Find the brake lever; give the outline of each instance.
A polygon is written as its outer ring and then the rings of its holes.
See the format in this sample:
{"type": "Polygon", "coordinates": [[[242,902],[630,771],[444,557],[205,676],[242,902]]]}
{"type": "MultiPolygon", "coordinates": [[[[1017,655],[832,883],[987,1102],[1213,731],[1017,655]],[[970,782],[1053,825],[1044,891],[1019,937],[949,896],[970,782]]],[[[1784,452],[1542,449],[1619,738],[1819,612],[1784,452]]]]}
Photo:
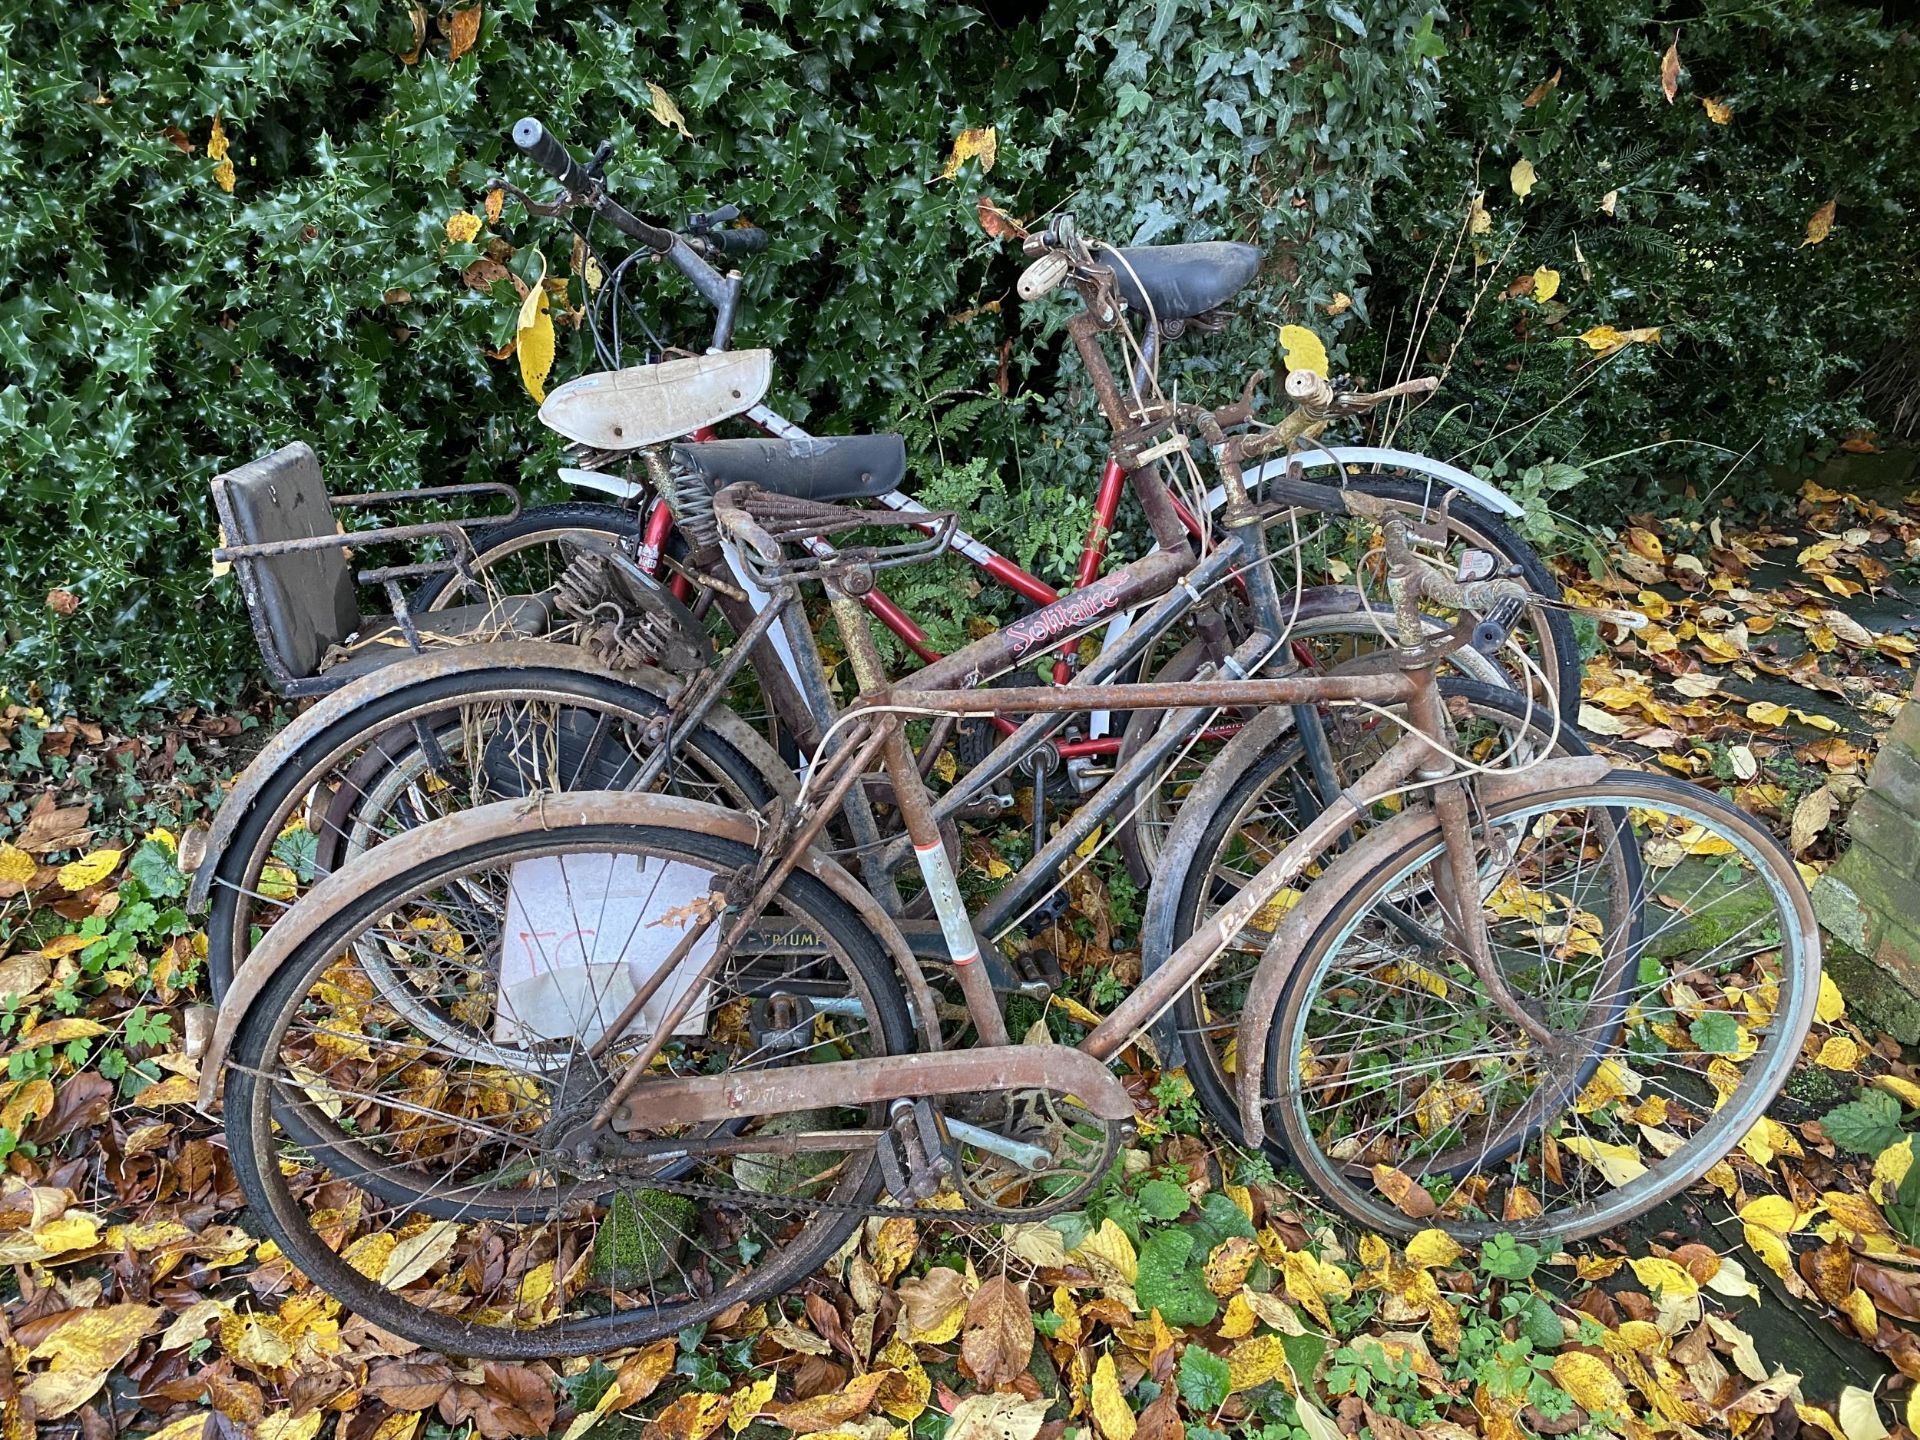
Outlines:
{"type": "Polygon", "coordinates": [[[584,167],[585,173],[592,179],[599,180],[606,164],[614,152],[614,141],[604,138],[584,167]]]}
{"type": "Polygon", "coordinates": [[[558,218],[569,213],[581,203],[572,199],[552,202],[538,202],[510,180],[496,176],[488,181],[487,188],[500,190],[516,199],[531,214],[545,218],[558,218]]]}

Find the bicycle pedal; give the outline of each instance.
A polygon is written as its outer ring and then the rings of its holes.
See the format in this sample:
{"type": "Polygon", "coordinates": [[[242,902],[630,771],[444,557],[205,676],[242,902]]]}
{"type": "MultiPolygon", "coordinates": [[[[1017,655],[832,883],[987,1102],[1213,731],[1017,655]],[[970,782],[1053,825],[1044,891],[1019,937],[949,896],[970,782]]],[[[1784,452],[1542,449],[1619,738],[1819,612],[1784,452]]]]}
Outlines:
{"type": "Polygon", "coordinates": [[[928,1098],[911,1101],[902,1098],[892,1103],[890,1125],[875,1148],[885,1188],[898,1202],[911,1203],[931,1198],[954,1169],[954,1150],[942,1119],[928,1098]]]}
{"type": "Polygon", "coordinates": [[[1052,951],[1035,946],[1014,957],[1013,963],[1019,992],[1044,1001],[1064,986],[1065,976],[1057,958],[1052,951]]]}

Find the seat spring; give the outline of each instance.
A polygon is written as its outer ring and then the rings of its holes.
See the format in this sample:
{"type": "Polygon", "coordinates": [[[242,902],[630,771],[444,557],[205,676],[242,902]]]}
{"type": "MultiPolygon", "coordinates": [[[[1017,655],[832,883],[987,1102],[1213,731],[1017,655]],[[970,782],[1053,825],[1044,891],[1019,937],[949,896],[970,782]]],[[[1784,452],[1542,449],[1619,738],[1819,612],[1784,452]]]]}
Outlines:
{"type": "Polygon", "coordinates": [[[675,461],[670,470],[670,485],[665,488],[665,498],[675,521],[696,547],[702,549],[719,544],[719,534],[713,511],[713,492],[707,479],[690,465],[675,461]]]}

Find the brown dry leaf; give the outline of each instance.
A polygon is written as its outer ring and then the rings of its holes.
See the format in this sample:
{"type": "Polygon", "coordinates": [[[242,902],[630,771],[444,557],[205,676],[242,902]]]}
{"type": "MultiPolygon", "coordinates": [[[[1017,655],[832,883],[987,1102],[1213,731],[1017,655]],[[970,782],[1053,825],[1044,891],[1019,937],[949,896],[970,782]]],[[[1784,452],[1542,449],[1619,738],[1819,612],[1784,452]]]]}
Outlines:
{"type": "Polygon", "coordinates": [[[439,28],[449,41],[449,65],[455,64],[474,47],[480,32],[483,6],[475,4],[467,8],[456,10],[440,17],[439,28]]]}
{"type": "Polygon", "coordinates": [[[417,64],[424,49],[428,33],[428,15],[425,7],[416,5],[410,8],[410,18],[413,30],[413,48],[400,56],[402,63],[408,65],[417,64]]]}
{"type": "Polygon", "coordinates": [[[362,1392],[369,1398],[380,1401],[398,1411],[420,1411],[435,1405],[454,1383],[451,1367],[440,1361],[393,1360],[375,1364],[370,1371],[362,1392]]]}
{"type": "Polygon", "coordinates": [[[1676,98],[1681,67],[1681,61],[1677,46],[1678,31],[1676,30],[1673,42],[1663,56],[1660,69],[1660,80],[1662,91],[1668,103],[1672,104],[1676,98]]]}
{"type": "Polygon", "coordinates": [[[945,1344],[959,1333],[967,1312],[968,1291],[966,1278],[959,1272],[946,1266],[932,1266],[925,1275],[901,1281],[895,1292],[903,1304],[908,1339],[914,1344],[945,1344]]]}
{"type": "Polygon", "coordinates": [[[1003,1274],[984,1280],[968,1305],[961,1345],[962,1357],[982,1388],[994,1388],[1027,1372],[1036,1334],[1024,1284],[1016,1284],[1003,1274]]]}
{"type": "MultiPolygon", "coordinates": [[[[767,1405],[762,1412],[762,1419],[801,1434],[829,1430],[858,1418],[871,1408],[889,1377],[888,1371],[871,1371],[867,1374],[854,1377],[838,1389],[823,1395],[782,1405],[767,1405]]],[[[723,1413],[727,1397],[719,1396],[723,1413]]],[[[700,1433],[691,1436],[689,1440],[700,1440],[700,1433]]]]}
{"type": "Polygon", "coordinates": [[[52,793],[44,793],[36,803],[25,824],[13,840],[19,849],[34,854],[84,847],[90,837],[87,806],[56,807],[52,793]]]}
{"type": "Polygon", "coordinates": [[[1563,72],[1561,68],[1556,68],[1552,75],[1538,84],[1521,102],[1523,109],[1535,108],[1559,85],[1563,72]]]}
{"type": "Polygon", "coordinates": [[[1374,1184],[1392,1204],[1410,1219],[1424,1219],[1436,1214],[1438,1207],[1431,1194],[1412,1177],[1393,1167],[1382,1164],[1373,1167],[1374,1184]]]}
{"type": "Polygon", "coordinates": [[[1702,97],[1702,104],[1706,114],[1713,124],[1725,126],[1730,123],[1733,113],[1732,108],[1716,98],[1702,97]]]}
{"type": "Polygon", "coordinates": [[[1800,248],[1820,243],[1828,237],[1835,219],[1836,203],[1835,199],[1829,199],[1814,212],[1807,222],[1805,235],[1800,248]]]}
{"type": "Polygon", "coordinates": [[[1025,238],[1028,233],[1026,227],[985,194],[978,197],[977,210],[980,226],[989,237],[997,240],[1007,238],[1025,238]]]}

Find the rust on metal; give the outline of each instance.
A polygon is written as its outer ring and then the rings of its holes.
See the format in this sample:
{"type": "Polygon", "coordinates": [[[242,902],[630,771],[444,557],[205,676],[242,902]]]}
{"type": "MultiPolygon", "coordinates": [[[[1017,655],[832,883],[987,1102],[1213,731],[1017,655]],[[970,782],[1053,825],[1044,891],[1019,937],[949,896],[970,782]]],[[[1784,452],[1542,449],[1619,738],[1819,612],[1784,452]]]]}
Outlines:
{"type": "MultiPolygon", "coordinates": [[[[1343,852],[1281,920],[1267,946],[1243,1002],[1236,1043],[1238,1095],[1243,1137],[1252,1145],[1263,1139],[1260,1098],[1264,1083],[1267,1032],[1289,976],[1315,931],[1347,894],[1364,880],[1381,855],[1399,853],[1410,845],[1430,843],[1439,833],[1439,824],[1430,808],[1409,808],[1368,833],[1367,842],[1343,852]]],[[[1478,777],[1475,786],[1476,797],[1489,808],[1526,796],[1561,791],[1576,793],[1597,783],[1612,768],[1602,756],[1551,758],[1520,771],[1478,777]]]]}
{"type": "MultiPolygon", "coordinates": [[[[380,845],[349,867],[323,878],[294,909],[275,924],[238,970],[221,1008],[202,1070],[196,1104],[210,1114],[217,1108],[222,1070],[234,1037],[248,1010],[273,977],[336,910],[436,855],[445,829],[459,824],[468,840],[482,840],[545,831],[562,824],[657,824],[697,828],[746,845],[762,844],[761,826],[753,816],[676,796],[622,792],[575,792],[554,795],[542,806],[530,808],[521,800],[500,801],[439,820],[380,845]]],[[[896,922],[854,877],[829,857],[815,850],[806,853],[799,866],[849,905],[890,955],[919,1021],[922,1045],[935,1052],[941,1046],[935,997],[896,922]]]]}
{"type": "Polygon", "coordinates": [[[1031,1089],[1071,1095],[1100,1119],[1118,1121],[1134,1119],[1134,1105],[1120,1081],[1105,1065],[1081,1050],[1069,1046],[1020,1044],[982,1047],[938,1053],[917,1053],[704,1076],[672,1077],[651,1076],[614,1114],[614,1128],[623,1133],[656,1133],[666,1127],[720,1122],[741,1117],[883,1103],[893,1100],[1031,1089]]]}

